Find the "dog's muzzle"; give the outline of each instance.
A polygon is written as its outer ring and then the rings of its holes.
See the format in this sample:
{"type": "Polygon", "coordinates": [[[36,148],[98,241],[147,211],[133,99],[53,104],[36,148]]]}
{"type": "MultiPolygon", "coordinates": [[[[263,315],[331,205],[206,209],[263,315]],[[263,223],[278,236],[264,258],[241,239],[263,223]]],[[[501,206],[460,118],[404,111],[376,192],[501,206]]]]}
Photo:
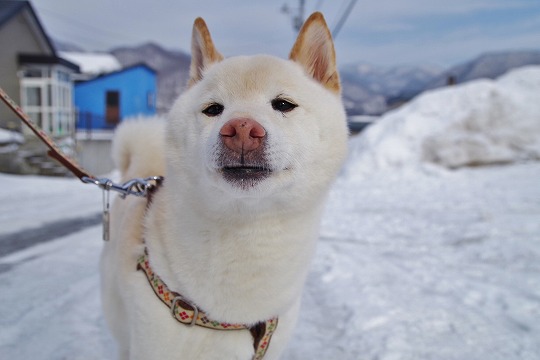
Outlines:
{"type": "Polygon", "coordinates": [[[266,159],[265,152],[267,141],[267,131],[256,121],[249,118],[237,118],[229,121],[220,129],[220,147],[218,163],[221,165],[220,170],[225,180],[231,184],[245,188],[251,187],[270,176],[272,171],[266,159]]]}

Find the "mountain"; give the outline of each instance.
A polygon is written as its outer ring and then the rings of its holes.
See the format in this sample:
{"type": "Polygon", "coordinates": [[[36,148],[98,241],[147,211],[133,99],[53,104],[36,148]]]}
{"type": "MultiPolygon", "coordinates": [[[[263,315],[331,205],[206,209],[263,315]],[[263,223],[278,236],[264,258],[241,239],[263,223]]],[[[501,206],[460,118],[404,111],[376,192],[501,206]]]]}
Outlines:
{"type": "Polygon", "coordinates": [[[540,51],[531,50],[529,51],[513,51],[486,53],[472,60],[453,67],[447,70],[431,82],[428,86],[429,89],[444,86],[448,83],[449,77],[452,77],[455,83],[461,83],[472,80],[482,78],[494,79],[502,75],[511,69],[528,65],[540,64],[540,51]]]}
{"type": "Polygon", "coordinates": [[[406,66],[384,67],[361,62],[344,66],[340,70],[343,87],[343,96],[346,108],[349,114],[380,114],[384,112],[388,109],[388,99],[397,99],[407,94],[415,94],[425,88],[425,86],[442,73],[442,70],[433,66],[406,66]]]}
{"type": "Polygon", "coordinates": [[[373,92],[353,79],[342,75],[341,78],[343,103],[348,114],[354,115],[359,114],[381,114],[387,109],[386,100],[384,96],[377,94],[373,92]]]}
{"type": "MultiPolygon", "coordinates": [[[[394,97],[401,93],[416,92],[435,76],[441,74],[441,70],[427,66],[422,67],[404,66],[388,68],[378,67],[364,63],[360,63],[346,66],[341,69],[341,76],[343,88],[343,98],[348,114],[380,114],[388,110],[387,99],[394,97]]],[[[166,49],[155,43],[148,43],[133,47],[119,47],[109,51],[114,55],[123,66],[129,66],[138,63],[144,62],[158,72],[158,98],[157,103],[159,112],[166,112],[180,93],[184,90],[189,75],[190,55],[180,51],[166,49]]]]}
{"type": "Polygon", "coordinates": [[[190,55],[184,52],[175,50],[168,50],[155,43],[147,43],[142,45],[133,47],[121,47],[113,49],[110,51],[124,67],[133,65],[139,63],[145,63],[157,71],[157,84],[158,88],[157,105],[158,111],[162,113],[168,111],[179,94],[183,91],[188,80],[190,63],[191,59],[190,55]]]}
{"type": "MultiPolygon", "coordinates": [[[[540,51],[510,51],[484,54],[472,60],[445,70],[429,65],[384,67],[362,62],[341,66],[340,73],[343,88],[342,95],[348,115],[379,115],[426,90],[446,85],[450,74],[457,83],[473,80],[479,78],[496,78],[511,69],[530,64],[540,64],[540,51]]],[[[110,51],[124,67],[143,62],[156,69],[158,76],[158,111],[162,113],[167,111],[172,105],[177,96],[184,90],[189,75],[190,55],[181,51],[166,49],[155,43],[149,43],[138,46],[132,47],[119,47],[110,51]]]]}
{"type": "Polygon", "coordinates": [[[431,66],[415,66],[379,67],[364,63],[360,63],[344,66],[341,70],[343,86],[343,95],[348,113],[353,115],[360,114],[380,114],[411,99],[423,91],[448,85],[449,80],[453,83],[461,83],[481,78],[495,79],[512,69],[528,65],[540,64],[540,51],[536,50],[529,51],[513,51],[486,53],[474,59],[455,66],[443,71],[431,66]]]}
{"type": "Polygon", "coordinates": [[[341,76],[357,83],[373,93],[385,96],[397,96],[405,91],[421,89],[429,82],[442,73],[442,70],[434,66],[400,66],[388,67],[376,66],[366,63],[359,63],[351,65],[346,65],[340,69],[341,76]]]}

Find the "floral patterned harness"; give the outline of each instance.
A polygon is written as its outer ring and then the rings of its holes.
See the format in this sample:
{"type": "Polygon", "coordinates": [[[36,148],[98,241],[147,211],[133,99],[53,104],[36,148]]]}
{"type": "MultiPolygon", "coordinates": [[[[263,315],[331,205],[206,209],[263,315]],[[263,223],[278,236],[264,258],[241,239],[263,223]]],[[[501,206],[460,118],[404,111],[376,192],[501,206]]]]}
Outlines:
{"type": "Polygon", "coordinates": [[[241,324],[232,324],[215,321],[208,318],[204,312],[188,301],[178,293],[171,291],[158,275],[156,275],[150,267],[147,250],[145,248],[145,252],[138,260],[137,269],[144,272],[153,290],[160,300],[171,309],[172,315],[176,320],[186,325],[191,326],[195,325],[215,330],[249,330],[253,337],[254,355],[252,360],[262,360],[268,348],[272,336],[277,327],[278,319],[274,318],[268,320],[264,322],[260,322],[252,326],[241,324]]]}

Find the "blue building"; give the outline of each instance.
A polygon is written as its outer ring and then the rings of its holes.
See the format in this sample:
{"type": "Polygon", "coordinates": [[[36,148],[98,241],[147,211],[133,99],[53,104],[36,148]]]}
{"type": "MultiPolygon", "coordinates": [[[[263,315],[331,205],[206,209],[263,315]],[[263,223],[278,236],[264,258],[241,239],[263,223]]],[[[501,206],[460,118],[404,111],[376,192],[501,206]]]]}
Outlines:
{"type": "Polygon", "coordinates": [[[77,122],[77,129],[89,131],[114,129],[119,122],[128,117],[145,116],[155,115],[157,90],[156,81],[156,72],[145,64],[137,64],[114,72],[108,73],[86,81],[77,83],[75,87],[75,105],[78,111],[77,122]]]}

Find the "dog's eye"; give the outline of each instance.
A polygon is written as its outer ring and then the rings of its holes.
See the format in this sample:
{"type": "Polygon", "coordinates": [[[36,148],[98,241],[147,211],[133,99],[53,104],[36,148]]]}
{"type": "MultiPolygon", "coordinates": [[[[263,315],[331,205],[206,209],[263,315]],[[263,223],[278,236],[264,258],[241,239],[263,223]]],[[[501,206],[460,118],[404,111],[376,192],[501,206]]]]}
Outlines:
{"type": "Polygon", "coordinates": [[[202,112],[206,115],[210,117],[214,117],[219,115],[223,112],[224,108],[224,106],[220,104],[216,103],[211,103],[213,104],[208,105],[202,112]]]}
{"type": "Polygon", "coordinates": [[[283,113],[291,111],[298,106],[286,100],[278,98],[277,98],[273,100],[272,100],[271,104],[273,109],[277,111],[279,111],[283,113]]]}

